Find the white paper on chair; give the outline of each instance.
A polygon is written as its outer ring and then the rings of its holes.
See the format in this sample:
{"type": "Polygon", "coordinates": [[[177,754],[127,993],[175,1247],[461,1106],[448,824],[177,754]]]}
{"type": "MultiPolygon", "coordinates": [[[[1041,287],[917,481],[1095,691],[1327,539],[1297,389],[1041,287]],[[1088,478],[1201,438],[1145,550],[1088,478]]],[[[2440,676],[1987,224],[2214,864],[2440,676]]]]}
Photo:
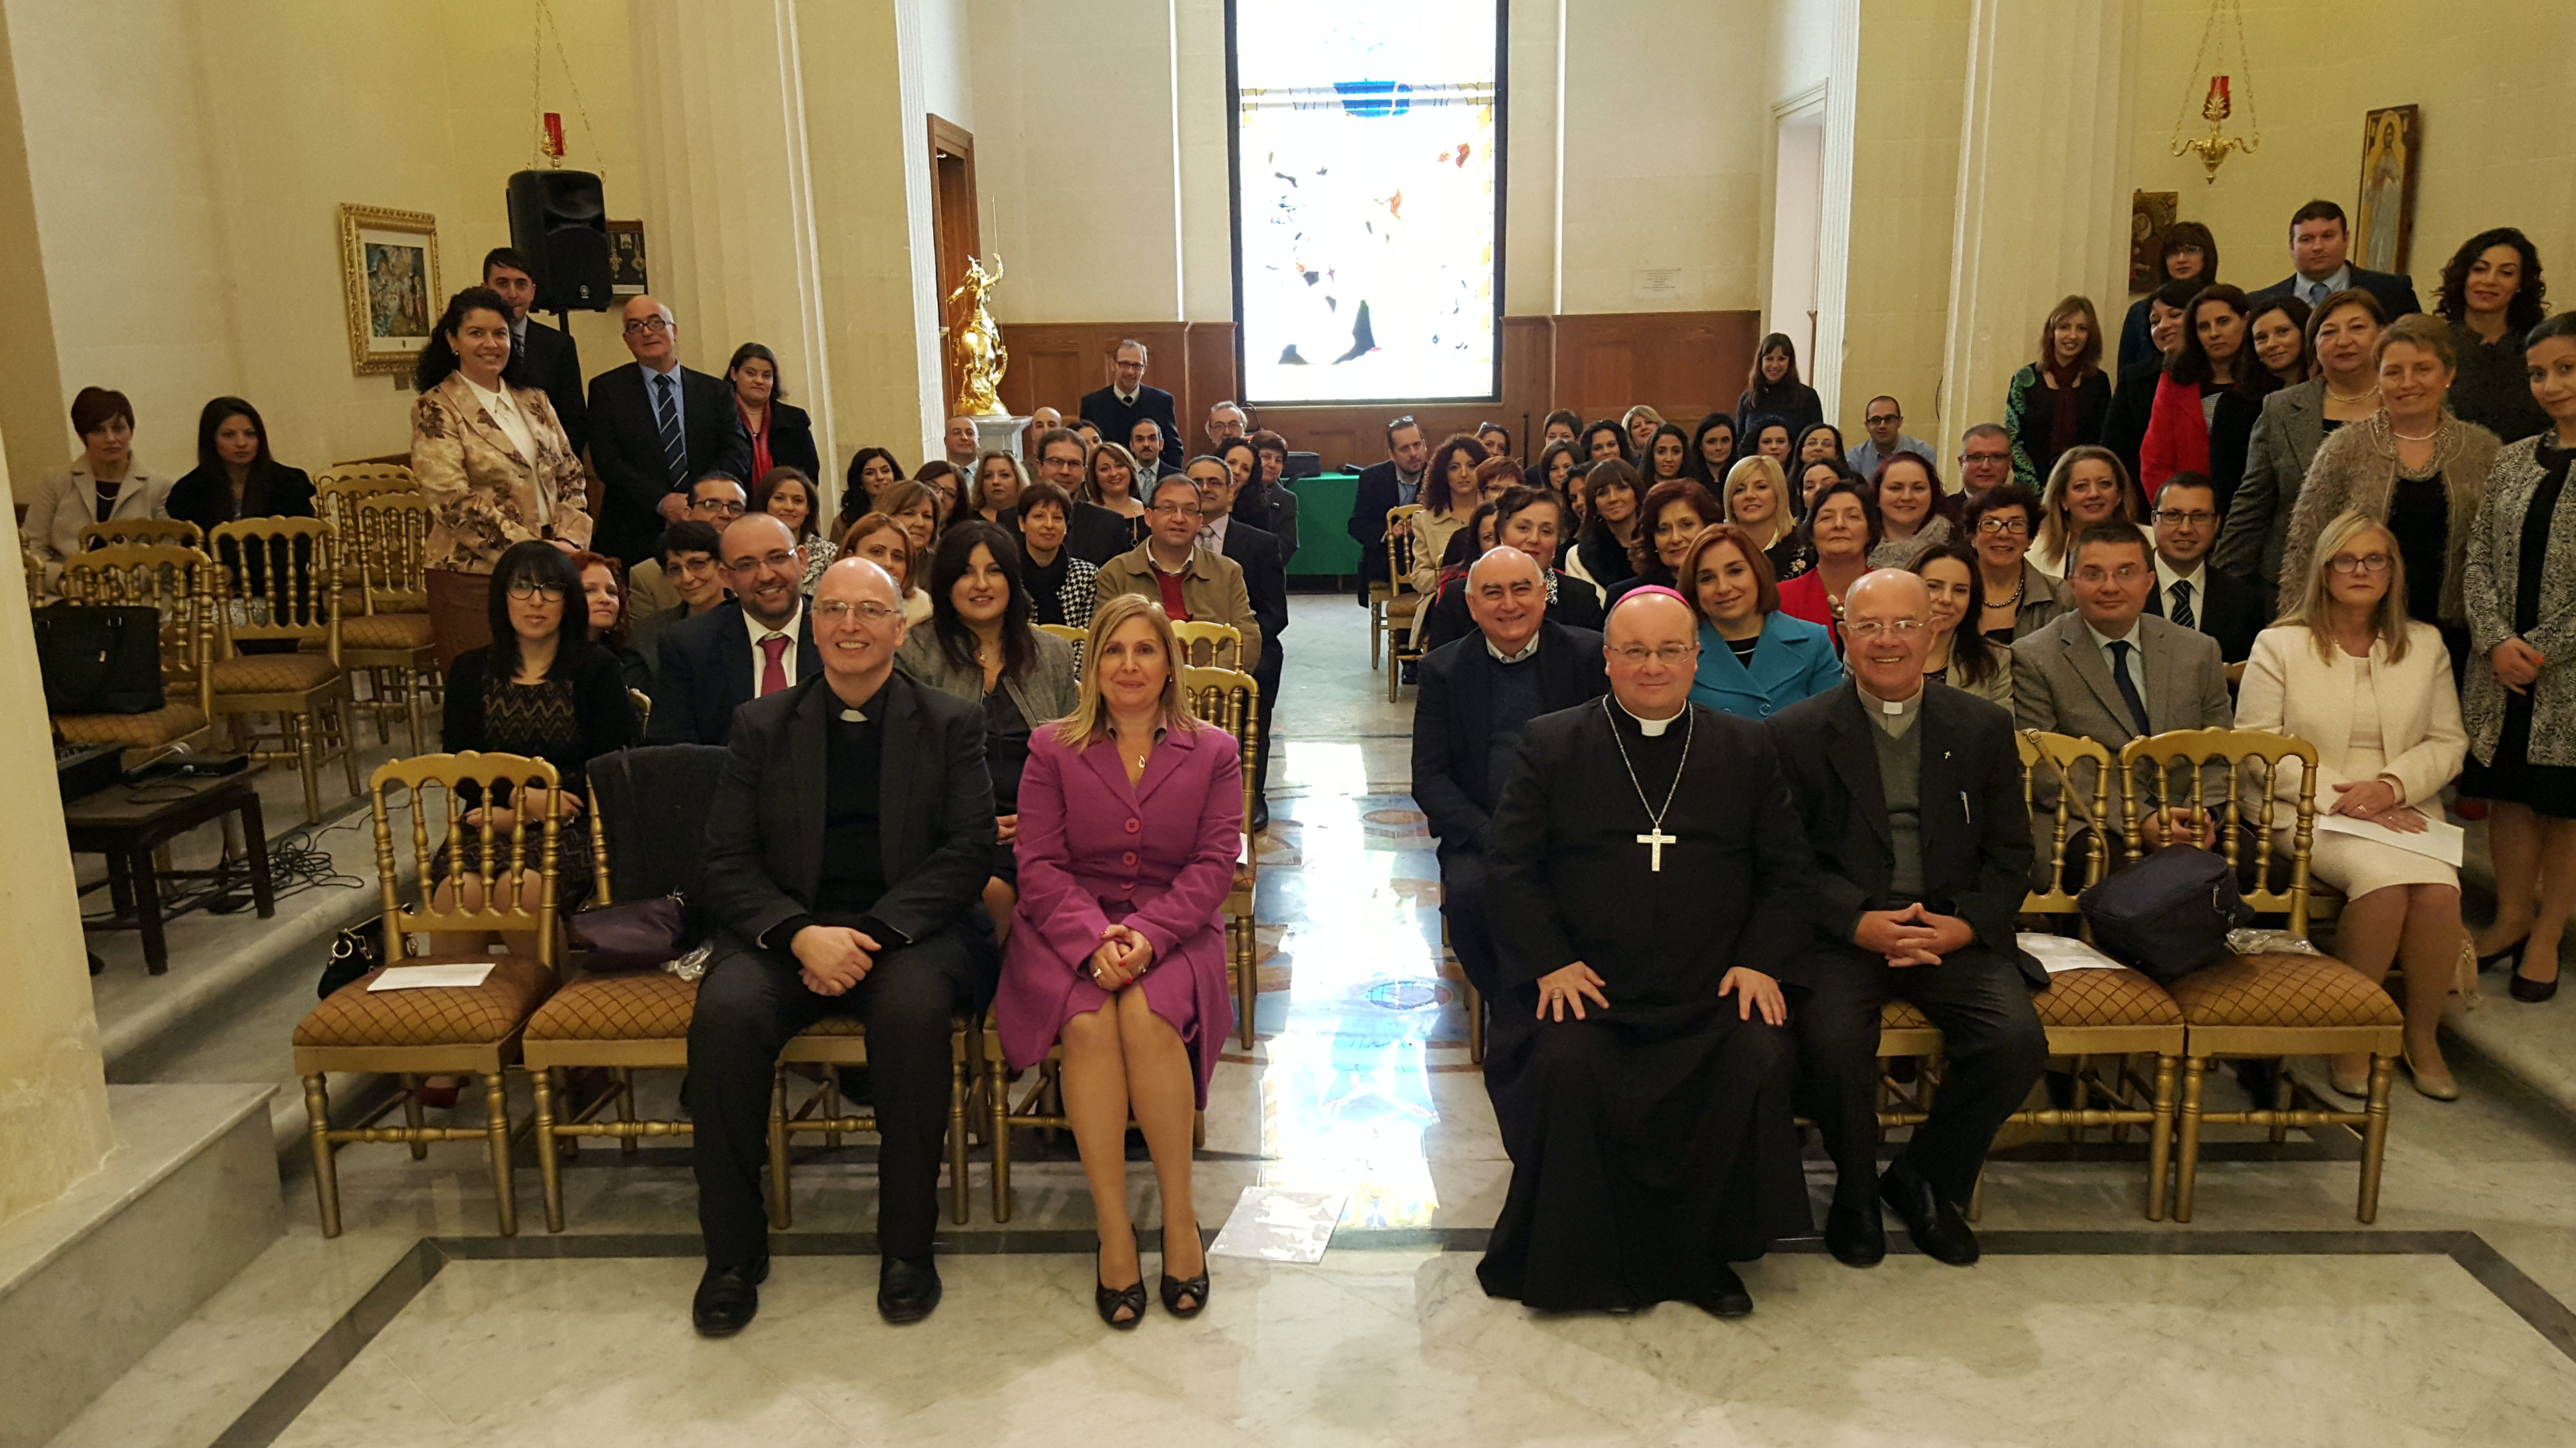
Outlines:
{"type": "Polygon", "coordinates": [[[1213,1255],[1312,1264],[1323,1256],[1346,1206],[1347,1193],[1295,1191],[1255,1186],[1244,1190],[1209,1250],[1213,1255]]]}
{"type": "Polygon", "coordinates": [[[494,962],[466,962],[413,966],[397,966],[384,969],[369,986],[369,992],[430,988],[468,988],[480,986],[494,968],[494,962]]]}
{"type": "Polygon", "coordinates": [[[2319,813],[2314,825],[2319,832],[2347,834],[2418,854],[2455,867],[2462,864],[2465,834],[2461,827],[2442,819],[2431,819],[2426,830],[2419,833],[2400,832],[2379,824],[2339,815],[2319,813]]]}
{"type": "Polygon", "coordinates": [[[2079,938],[2038,932],[2017,933],[2017,944],[2040,962],[2049,974],[2072,970],[2118,968],[2121,964],[2079,938]]]}

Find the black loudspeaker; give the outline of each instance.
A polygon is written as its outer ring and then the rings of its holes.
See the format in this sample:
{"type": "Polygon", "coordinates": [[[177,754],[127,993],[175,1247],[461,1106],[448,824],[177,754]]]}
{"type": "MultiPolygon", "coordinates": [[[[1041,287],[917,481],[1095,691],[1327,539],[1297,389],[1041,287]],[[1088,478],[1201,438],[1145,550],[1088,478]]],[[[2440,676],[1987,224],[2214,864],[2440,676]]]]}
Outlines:
{"type": "Polygon", "coordinates": [[[601,178],[593,173],[563,170],[517,172],[509,178],[506,194],[512,247],[529,262],[537,289],[532,311],[606,310],[612,301],[611,274],[601,178]]]}

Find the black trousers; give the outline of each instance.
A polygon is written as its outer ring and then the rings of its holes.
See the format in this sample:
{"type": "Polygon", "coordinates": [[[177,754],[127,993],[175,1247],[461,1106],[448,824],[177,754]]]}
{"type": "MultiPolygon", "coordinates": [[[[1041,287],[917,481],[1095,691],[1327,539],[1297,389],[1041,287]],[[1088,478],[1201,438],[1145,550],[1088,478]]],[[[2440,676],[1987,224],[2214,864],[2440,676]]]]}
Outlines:
{"type": "Polygon", "coordinates": [[[1875,1191],[1877,1055],[1882,1005],[1893,998],[1911,1001],[1942,1033],[1946,1065],[1928,1122],[1915,1126],[1902,1156],[1944,1199],[1965,1207],[1992,1139],[2009,1115],[2019,1108],[2046,1065],[2046,1038],[2017,964],[1977,945],[1929,966],[1899,968],[1843,950],[1818,958],[1790,1012],[1799,1047],[1799,1103],[1819,1126],[1837,1168],[1837,1200],[1857,1203],[1875,1191]]]}
{"type": "Polygon", "coordinates": [[[1489,1000],[1494,996],[1497,958],[1487,907],[1485,859],[1481,852],[1459,847],[1439,852],[1442,893],[1442,912],[1447,925],[1449,942],[1469,983],[1489,1000]]]}
{"type": "Polygon", "coordinates": [[[1258,733],[1252,793],[1257,801],[1266,801],[1266,784],[1273,743],[1272,719],[1284,664],[1283,651],[1275,641],[1265,640],[1263,655],[1252,672],[1259,689],[1257,713],[1258,733]]]}
{"type": "Polygon", "coordinates": [[[964,982],[973,978],[972,944],[954,928],[880,956],[864,980],[839,998],[809,991],[792,956],[753,947],[718,956],[700,982],[690,1034],[686,1102],[692,1118],[700,1223],[711,1268],[746,1266],[767,1254],[767,1218],[761,1189],[776,1061],[788,1040],[835,1010],[857,1014],[865,1024],[873,1104],[880,1133],[878,1237],[885,1256],[929,1256],[938,1212],[938,1179],[949,1120],[951,1019],[969,1000],[964,982]]]}

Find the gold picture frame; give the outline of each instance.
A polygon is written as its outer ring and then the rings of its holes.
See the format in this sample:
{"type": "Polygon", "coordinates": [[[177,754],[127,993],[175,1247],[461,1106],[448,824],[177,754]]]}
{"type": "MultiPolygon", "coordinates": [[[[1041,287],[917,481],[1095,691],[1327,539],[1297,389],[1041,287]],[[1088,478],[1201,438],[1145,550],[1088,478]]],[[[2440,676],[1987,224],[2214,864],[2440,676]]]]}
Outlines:
{"type": "Polygon", "coordinates": [[[444,305],[435,219],[432,214],[346,204],[338,208],[345,309],[353,370],[358,375],[407,373],[413,369],[444,305]]]}
{"type": "Polygon", "coordinates": [[[2366,269],[2404,274],[2408,267],[2421,147],[2418,106],[2410,104],[2366,111],[2357,202],[2354,213],[2352,265],[2366,269]]]}

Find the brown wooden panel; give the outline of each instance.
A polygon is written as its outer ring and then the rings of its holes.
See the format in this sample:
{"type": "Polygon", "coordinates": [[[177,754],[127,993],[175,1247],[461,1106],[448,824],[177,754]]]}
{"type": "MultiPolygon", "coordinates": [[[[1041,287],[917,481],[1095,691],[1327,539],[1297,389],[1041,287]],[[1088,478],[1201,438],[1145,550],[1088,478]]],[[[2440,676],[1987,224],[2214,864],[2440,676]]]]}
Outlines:
{"type": "Polygon", "coordinates": [[[1239,400],[1240,388],[1235,367],[1233,323],[1227,322],[1186,324],[1187,362],[1186,387],[1175,386],[1177,412],[1193,454],[1206,447],[1205,425],[1208,411],[1220,401],[1239,400]]]}
{"type": "Polygon", "coordinates": [[[1750,311],[1573,315],[1554,317],[1555,398],[1589,417],[1615,416],[1640,401],[1686,426],[1708,411],[1731,407],[1742,390],[1758,336],[1758,314],[1750,311]]]}

